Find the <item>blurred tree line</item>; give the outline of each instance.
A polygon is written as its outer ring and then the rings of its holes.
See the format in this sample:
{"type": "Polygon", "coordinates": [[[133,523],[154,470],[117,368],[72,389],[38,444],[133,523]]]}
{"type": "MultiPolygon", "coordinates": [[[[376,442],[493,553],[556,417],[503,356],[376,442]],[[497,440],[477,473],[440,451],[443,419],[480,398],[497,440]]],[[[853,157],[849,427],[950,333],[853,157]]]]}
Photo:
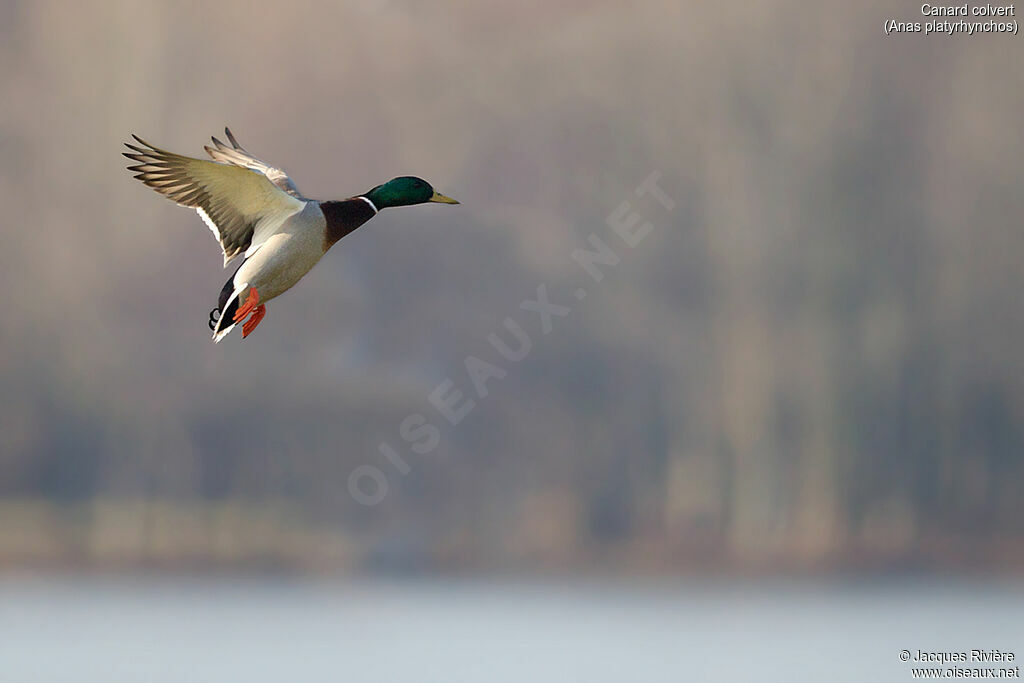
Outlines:
{"type": "Polygon", "coordinates": [[[588,2],[489,8],[458,0],[437,13],[403,5],[305,6],[318,19],[304,31],[282,31],[293,10],[221,4],[203,10],[154,4],[82,6],[13,2],[0,6],[0,70],[5,113],[0,119],[0,197],[5,207],[0,283],[8,294],[0,328],[0,566],[248,566],[375,571],[560,570],[601,567],[623,572],[787,569],[1024,567],[1021,331],[1022,151],[1017,129],[1024,106],[1019,41],[998,36],[931,41],[876,30],[889,5],[778,2],[752,8],[588,2]],[[254,153],[288,169],[307,196],[331,198],[363,191],[396,174],[420,174],[464,204],[445,214],[425,207],[386,213],[339,245],[301,285],[278,301],[256,335],[212,345],[204,321],[223,280],[218,252],[198,218],[143,189],[123,170],[118,145],[131,131],[178,152],[194,154],[225,122],[254,153]],[[605,218],[627,199],[655,228],[596,284],[569,257],[593,233],[614,240],[605,218]],[[465,356],[477,355],[508,370],[461,424],[447,424],[426,397],[446,377],[468,396],[465,356]],[[508,315],[530,334],[534,347],[521,363],[503,363],[486,341],[508,315]],[[380,505],[361,506],[348,491],[349,475],[364,464],[384,472],[389,490],[380,505]],[[407,450],[398,427],[413,412],[441,428],[440,447],[425,456],[407,450]],[[541,284],[570,312],[543,335],[537,316],[519,309],[541,284]],[[654,169],[676,204],[670,213],[633,190],[654,169]],[[382,440],[399,447],[411,470],[401,474],[377,450],[382,440]]]}

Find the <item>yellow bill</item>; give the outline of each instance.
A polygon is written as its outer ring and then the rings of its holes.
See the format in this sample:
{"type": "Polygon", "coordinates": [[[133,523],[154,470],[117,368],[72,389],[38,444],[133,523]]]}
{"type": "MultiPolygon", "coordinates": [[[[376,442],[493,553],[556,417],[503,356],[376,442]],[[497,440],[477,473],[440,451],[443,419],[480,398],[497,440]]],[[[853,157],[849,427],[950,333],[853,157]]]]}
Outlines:
{"type": "Polygon", "coordinates": [[[448,204],[459,204],[460,202],[452,198],[439,193],[435,191],[432,196],[428,201],[432,202],[448,204]]]}

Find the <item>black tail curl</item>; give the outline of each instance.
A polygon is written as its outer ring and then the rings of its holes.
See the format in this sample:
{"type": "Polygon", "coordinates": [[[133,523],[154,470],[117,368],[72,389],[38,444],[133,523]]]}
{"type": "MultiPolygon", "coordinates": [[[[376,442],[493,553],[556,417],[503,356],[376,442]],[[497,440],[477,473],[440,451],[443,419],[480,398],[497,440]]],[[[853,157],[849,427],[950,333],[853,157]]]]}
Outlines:
{"type": "MultiPolygon", "coordinates": [[[[220,293],[218,300],[218,307],[212,310],[209,315],[209,320],[208,324],[211,331],[217,332],[219,322],[226,314],[230,322],[238,308],[238,303],[237,298],[228,303],[234,289],[234,274],[225,284],[220,293]]],[[[236,275],[241,266],[241,264],[235,272],[236,275]]]]}

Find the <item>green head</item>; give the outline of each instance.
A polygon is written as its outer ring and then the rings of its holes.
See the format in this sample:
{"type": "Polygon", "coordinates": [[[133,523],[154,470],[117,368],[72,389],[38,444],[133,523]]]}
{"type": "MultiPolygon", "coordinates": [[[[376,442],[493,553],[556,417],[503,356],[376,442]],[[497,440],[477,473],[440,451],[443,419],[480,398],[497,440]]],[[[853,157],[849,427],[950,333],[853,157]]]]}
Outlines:
{"type": "Polygon", "coordinates": [[[377,186],[363,195],[371,201],[378,210],[390,207],[405,206],[433,202],[449,204],[458,204],[459,202],[451,198],[436,192],[428,182],[416,177],[406,176],[392,179],[386,183],[377,186]]]}

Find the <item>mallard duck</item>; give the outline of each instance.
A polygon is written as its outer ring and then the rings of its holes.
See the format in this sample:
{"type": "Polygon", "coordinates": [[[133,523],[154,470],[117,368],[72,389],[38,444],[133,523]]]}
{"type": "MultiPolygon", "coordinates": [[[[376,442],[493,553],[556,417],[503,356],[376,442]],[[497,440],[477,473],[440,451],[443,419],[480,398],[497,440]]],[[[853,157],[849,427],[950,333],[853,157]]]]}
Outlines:
{"type": "Polygon", "coordinates": [[[140,181],[178,204],[195,209],[221,244],[225,266],[241,254],[246,258],[222,289],[217,307],[211,311],[209,324],[215,342],[221,341],[238,323],[243,323],[242,334],[245,339],[265,317],[267,303],[295,285],[336,242],[361,226],[385,208],[429,203],[458,204],[456,200],[436,192],[428,182],[414,176],[397,177],[366,192],[341,201],[318,201],[304,198],[285,172],[253,156],[240,146],[229,129],[224,128],[230,147],[213,136],[214,147],[204,146],[213,161],[186,157],[162,150],[132,134],[138,144],[124,143],[131,151],[122,153],[137,164],[128,167],[140,181]]]}

